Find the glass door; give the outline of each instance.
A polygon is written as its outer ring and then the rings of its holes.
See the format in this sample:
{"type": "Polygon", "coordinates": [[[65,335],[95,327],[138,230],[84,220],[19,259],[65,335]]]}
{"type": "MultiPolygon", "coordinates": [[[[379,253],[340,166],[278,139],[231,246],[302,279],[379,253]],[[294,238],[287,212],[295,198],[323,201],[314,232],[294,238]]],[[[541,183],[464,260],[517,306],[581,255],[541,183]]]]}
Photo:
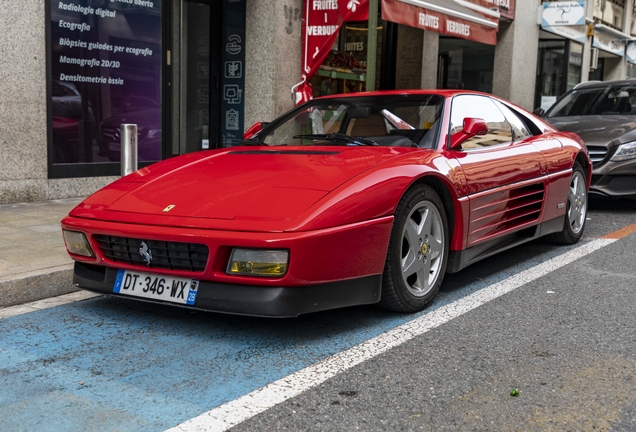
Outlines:
{"type": "Polygon", "coordinates": [[[566,44],[566,40],[539,40],[539,46],[535,95],[535,108],[540,107],[547,111],[547,110],[565,90],[567,75],[566,44]]]}
{"type": "Polygon", "coordinates": [[[219,147],[218,115],[219,47],[220,9],[219,2],[211,0],[181,0],[180,4],[178,68],[178,103],[175,108],[178,112],[178,128],[172,136],[178,140],[178,145],[173,142],[173,153],[180,154],[219,147]]]}

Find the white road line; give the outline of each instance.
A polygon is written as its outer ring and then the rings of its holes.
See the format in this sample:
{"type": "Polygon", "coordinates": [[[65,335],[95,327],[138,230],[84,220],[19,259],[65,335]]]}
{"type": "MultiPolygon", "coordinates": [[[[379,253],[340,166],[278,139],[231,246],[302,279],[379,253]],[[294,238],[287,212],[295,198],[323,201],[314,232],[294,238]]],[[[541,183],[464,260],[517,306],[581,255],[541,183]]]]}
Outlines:
{"type": "Polygon", "coordinates": [[[528,269],[461,299],[440,308],[376,337],[245,395],[211,410],[168,430],[168,432],[211,431],[224,431],[276,405],[292,398],[340,373],[381,354],[484,304],[554,271],[616,241],[615,239],[595,239],[550,260],[528,269]]]}
{"type": "Polygon", "coordinates": [[[3,319],[12,317],[58,306],[84,300],[102,295],[86,291],[78,291],[72,293],[49,298],[32,302],[19,305],[0,308],[0,320],[3,319]]]}

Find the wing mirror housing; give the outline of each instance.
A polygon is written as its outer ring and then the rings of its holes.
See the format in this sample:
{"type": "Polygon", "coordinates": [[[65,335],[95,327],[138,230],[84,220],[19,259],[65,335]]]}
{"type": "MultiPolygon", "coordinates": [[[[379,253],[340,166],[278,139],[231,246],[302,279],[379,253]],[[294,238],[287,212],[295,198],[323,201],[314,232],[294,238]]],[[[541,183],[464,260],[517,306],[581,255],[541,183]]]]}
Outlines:
{"type": "Polygon", "coordinates": [[[451,138],[450,149],[457,149],[461,147],[462,143],[476,135],[486,135],[488,131],[488,127],[484,119],[478,118],[470,118],[468,117],[463,119],[463,127],[462,131],[455,133],[451,138]]]}
{"type": "Polygon", "coordinates": [[[539,117],[543,117],[546,112],[543,108],[539,107],[533,111],[533,114],[537,115],[539,117]]]}
{"type": "Polygon", "coordinates": [[[245,140],[251,139],[253,137],[259,132],[267,125],[270,124],[267,122],[258,122],[253,125],[244,133],[243,138],[245,140]]]}

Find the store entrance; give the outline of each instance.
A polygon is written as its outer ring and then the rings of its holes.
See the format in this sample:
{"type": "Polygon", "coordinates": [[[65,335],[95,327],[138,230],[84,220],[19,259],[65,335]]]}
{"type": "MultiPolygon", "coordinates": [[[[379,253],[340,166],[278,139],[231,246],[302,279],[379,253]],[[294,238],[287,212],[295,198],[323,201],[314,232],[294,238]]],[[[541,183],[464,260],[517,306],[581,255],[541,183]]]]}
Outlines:
{"type": "Polygon", "coordinates": [[[172,154],[181,154],[219,147],[218,106],[218,91],[220,52],[220,2],[213,0],[181,0],[178,4],[180,10],[174,11],[180,19],[173,19],[173,34],[178,38],[174,42],[176,49],[173,70],[173,82],[178,84],[172,90],[173,98],[173,133],[172,154]]]}
{"type": "Polygon", "coordinates": [[[492,93],[494,64],[494,46],[484,44],[467,40],[449,37],[439,37],[439,46],[437,88],[466,89],[492,93]]]}

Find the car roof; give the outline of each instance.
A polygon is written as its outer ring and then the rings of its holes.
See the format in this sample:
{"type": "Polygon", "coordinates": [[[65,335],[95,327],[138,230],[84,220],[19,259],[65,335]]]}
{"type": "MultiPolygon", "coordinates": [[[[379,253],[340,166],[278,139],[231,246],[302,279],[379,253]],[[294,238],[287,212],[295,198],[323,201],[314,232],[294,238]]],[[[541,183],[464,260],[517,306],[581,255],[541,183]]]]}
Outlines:
{"type": "Polygon", "coordinates": [[[459,89],[410,89],[408,90],[383,90],[367,92],[351,93],[346,93],[323,96],[315,99],[347,98],[358,97],[387,96],[400,95],[438,95],[446,97],[451,97],[460,94],[471,94],[492,97],[497,97],[487,93],[469,90],[459,89]]]}
{"type": "Polygon", "coordinates": [[[589,81],[581,83],[575,86],[574,89],[589,88],[596,88],[594,87],[603,88],[608,86],[619,85],[619,86],[626,85],[636,85],[636,79],[623,79],[625,80],[603,81],[589,81]]]}

